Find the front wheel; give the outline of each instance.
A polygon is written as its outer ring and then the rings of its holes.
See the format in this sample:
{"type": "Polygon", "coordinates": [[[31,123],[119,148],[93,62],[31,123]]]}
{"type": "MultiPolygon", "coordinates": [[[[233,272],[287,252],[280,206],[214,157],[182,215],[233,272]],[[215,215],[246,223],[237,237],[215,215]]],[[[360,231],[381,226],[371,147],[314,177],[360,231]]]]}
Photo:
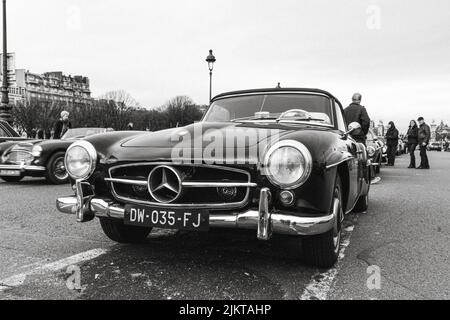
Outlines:
{"type": "Polygon", "coordinates": [[[69,176],[66,170],[64,162],[65,152],[58,152],[51,156],[47,164],[46,171],[46,177],[47,181],[56,185],[65,184],[69,183],[69,176]]]}
{"type": "Polygon", "coordinates": [[[122,220],[116,220],[108,218],[100,218],[100,223],[103,230],[106,235],[112,240],[119,243],[140,243],[144,241],[148,236],[151,232],[152,228],[129,226],[125,225],[122,220]]]}
{"type": "Polygon", "coordinates": [[[0,178],[6,182],[11,183],[16,183],[21,181],[24,177],[23,176],[13,177],[7,176],[4,176],[0,177],[0,178]]]}
{"type": "Polygon", "coordinates": [[[342,230],[343,211],[342,206],[342,186],[340,178],[338,176],[336,183],[334,197],[333,210],[335,211],[336,215],[335,223],[333,229],[323,234],[307,237],[302,240],[302,246],[304,259],[307,264],[321,268],[331,268],[338,261],[341,240],[342,230]]]}

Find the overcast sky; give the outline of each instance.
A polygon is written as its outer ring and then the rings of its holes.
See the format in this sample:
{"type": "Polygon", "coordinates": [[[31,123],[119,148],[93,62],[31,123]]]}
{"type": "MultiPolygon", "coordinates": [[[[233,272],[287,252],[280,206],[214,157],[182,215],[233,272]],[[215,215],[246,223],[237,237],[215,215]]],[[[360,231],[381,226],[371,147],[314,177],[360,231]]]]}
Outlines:
{"type": "Polygon", "coordinates": [[[8,0],[9,52],[16,52],[16,67],[39,73],[60,70],[68,74],[81,74],[90,77],[93,97],[114,89],[123,89],[129,92],[144,106],[157,107],[175,95],[188,95],[198,103],[206,104],[208,100],[208,70],[205,60],[209,49],[213,49],[217,59],[214,74],[214,94],[231,90],[274,86],[279,82],[286,87],[317,87],[333,92],[346,106],[355,91],[361,92],[370,115],[375,120],[394,120],[404,128],[410,119],[423,115],[430,122],[444,120],[450,123],[450,0],[371,0],[176,0],[126,0],[8,0]]]}

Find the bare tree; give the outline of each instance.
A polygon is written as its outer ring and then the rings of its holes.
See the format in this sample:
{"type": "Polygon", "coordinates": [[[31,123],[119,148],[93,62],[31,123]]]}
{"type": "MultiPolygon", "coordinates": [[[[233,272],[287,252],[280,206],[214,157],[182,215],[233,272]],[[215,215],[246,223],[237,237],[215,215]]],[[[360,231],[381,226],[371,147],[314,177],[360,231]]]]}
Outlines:
{"type": "Polygon", "coordinates": [[[123,90],[114,90],[116,91],[111,91],[104,94],[99,97],[99,99],[102,99],[115,102],[118,104],[128,108],[137,108],[141,107],[140,103],[135,100],[130,94],[123,90]]]}

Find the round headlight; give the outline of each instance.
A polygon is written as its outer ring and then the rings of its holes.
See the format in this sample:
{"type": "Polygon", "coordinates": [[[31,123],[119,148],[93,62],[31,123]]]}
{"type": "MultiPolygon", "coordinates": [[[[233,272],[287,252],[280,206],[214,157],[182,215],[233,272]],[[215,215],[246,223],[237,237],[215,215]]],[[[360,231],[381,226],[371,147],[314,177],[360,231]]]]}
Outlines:
{"type": "Polygon", "coordinates": [[[273,184],[285,189],[294,189],[304,184],[311,174],[312,168],[312,157],[308,149],[298,141],[288,140],[277,143],[269,149],[266,154],[264,163],[267,177],[273,184]]]}
{"type": "Polygon", "coordinates": [[[69,147],[66,152],[65,159],[65,163],[66,169],[69,174],[72,178],[76,180],[81,179],[85,179],[89,178],[95,169],[97,158],[97,153],[94,147],[89,142],[85,141],[77,141],[69,147]]]}
{"type": "Polygon", "coordinates": [[[43,150],[44,149],[40,146],[34,146],[32,150],[32,153],[33,157],[37,158],[40,157],[43,150]]]}
{"type": "Polygon", "coordinates": [[[370,157],[374,156],[376,151],[376,149],[374,147],[370,146],[368,147],[367,148],[367,152],[369,156],[370,157]]]}

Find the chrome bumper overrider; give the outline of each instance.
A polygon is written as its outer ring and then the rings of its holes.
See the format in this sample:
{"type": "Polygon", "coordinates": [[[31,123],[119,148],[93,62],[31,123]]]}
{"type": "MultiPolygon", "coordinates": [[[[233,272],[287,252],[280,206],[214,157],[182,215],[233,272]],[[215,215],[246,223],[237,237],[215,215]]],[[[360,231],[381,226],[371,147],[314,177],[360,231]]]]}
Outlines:
{"type": "MultiPolygon", "coordinates": [[[[259,210],[252,210],[227,214],[210,214],[209,221],[211,228],[236,228],[257,230],[257,238],[261,240],[269,240],[273,234],[298,235],[304,236],[322,234],[332,229],[338,214],[338,206],[334,206],[334,212],[326,216],[310,217],[305,217],[282,214],[270,210],[270,202],[271,194],[269,189],[265,188],[261,190],[260,197],[259,210]]],[[[124,207],[113,202],[109,202],[92,196],[84,196],[78,192],[76,196],[58,198],[56,204],[59,211],[66,214],[73,214],[77,216],[77,221],[84,222],[91,220],[93,216],[100,217],[105,217],[124,220],[125,212],[124,207]]],[[[77,182],[77,191],[82,191],[82,182],[77,182]]]]}
{"type": "Polygon", "coordinates": [[[46,171],[46,168],[41,166],[36,166],[21,164],[19,165],[0,165],[0,170],[17,170],[22,172],[29,171],[46,171]]]}

